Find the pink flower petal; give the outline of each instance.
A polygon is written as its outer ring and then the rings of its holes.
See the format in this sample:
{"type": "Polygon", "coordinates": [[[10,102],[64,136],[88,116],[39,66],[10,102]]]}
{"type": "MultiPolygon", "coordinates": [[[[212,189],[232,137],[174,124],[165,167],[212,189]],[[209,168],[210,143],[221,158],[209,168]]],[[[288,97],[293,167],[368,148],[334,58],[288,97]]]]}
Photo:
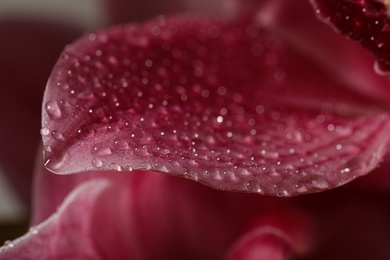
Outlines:
{"type": "Polygon", "coordinates": [[[352,39],[357,41],[372,52],[377,59],[378,63],[377,65],[378,71],[386,71],[390,70],[390,18],[388,14],[388,5],[382,1],[374,0],[364,0],[360,1],[356,0],[352,1],[341,0],[313,0],[317,8],[317,12],[325,21],[334,26],[336,30],[352,39]]]}
{"type": "Polygon", "coordinates": [[[41,151],[37,156],[35,165],[33,191],[33,207],[31,221],[32,225],[36,225],[40,223],[56,212],[58,208],[66,197],[76,188],[86,182],[96,179],[97,177],[110,179],[111,181],[126,182],[127,174],[114,174],[111,172],[98,172],[100,173],[89,172],[81,174],[67,175],[56,175],[46,169],[43,164],[41,151]]]}
{"type": "MultiPolygon", "coordinates": [[[[224,256],[235,255],[245,249],[247,245],[283,255],[284,250],[303,259],[369,259],[388,259],[390,252],[388,246],[390,240],[388,216],[390,212],[388,206],[388,197],[349,189],[350,185],[333,191],[287,199],[230,192],[217,191],[187,180],[152,172],[114,173],[109,174],[98,172],[60,176],[45,174],[37,181],[54,176],[60,178],[48,185],[38,185],[37,193],[41,193],[39,198],[53,199],[59,204],[35,204],[39,207],[52,207],[53,213],[60,203],[59,199],[68,185],[92,185],[91,182],[83,184],[90,176],[107,178],[112,182],[96,199],[96,204],[85,213],[82,225],[86,226],[85,219],[87,219],[90,237],[85,238],[93,244],[98,256],[104,259],[220,259],[224,256]],[[259,231],[264,232],[265,237],[259,235],[259,231]]],[[[68,244],[73,238],[72,233],[62,233],[62,242],[68,244]]],[[[62,225],[74,221],[73,216],[65,215],[61,220],[62,225]]],[[[85,204],[78,199],[79,207],[73,202],[68,208],[76,211],[85,204]]],[[[80,221],[80,215],[76,214],[76,221],[80,221]]],[[[66,250],[73,252],[71,247],[66,250]]]]}
{"type": "MultiPolygon", "coordinates": [[[[293,211],[286,211],[272,212],[289,201],[254,195],[217,191],[190,181],[153,172],[115,173],[110,174],[100,173],[89,173],[61,176],[43,173],[36,181],[42,184],[36,185],[35,223],[40,221],[36,218],[48,213],[53,213],[61,203],[66,189],[72,189],[74,185],[86,185],[87,178],[100,177],[109,179],[114,185],[107,188],[99,196],[98,203],[87,213],[89,221],[90,234],[97,251],[103,259],[220,259],[244,229],[249,232],[259,226],[272,226],[274,230],[283,232],[287,241],[294,241],[292,253],[305,253],[301,248],[306,248],[312,244],[299,238],[307,236],[312,240],[312,234],[304,227],[311,226],[310,218],[303,214],[297,214],[293,211]],[[255,227],[247,225],[254,222],[255,227]],[[286,222],[284,216],[289,216],[286,222]]],[[[66,223],[73,220],[72,216],[60,220],[66,223]]],[[[68,237],[65,233],[62,241],[67,241],[68,237]]]]}
{"type": "MultiPolygon", "coordinates": [[[[217,191],[187,180],[150,172],[135,172],[131,173],[111,173],[110,180],[114,182],[99,196],[97,204],[88,212],[91,238],[98,254],[104,259],[194,259],[221,259],[246,245],[247,237],[255,237],[252,244],[274,252],[284,253],[283,244],[295,256],[305,259],[369,259],[388,259],[390,252],[388,245],[390,240],[388,216],[390,212],[388,206],[389,196],[359,192],[346,186],[340,189],[308,196],[301,196],[289,199],[238,193],[217,191]],[[269,240],[254,236],[260,230],[269,231],[266,236],[274,234],[278,240],[269,240]],[[280,251],[276,250],[278,243],[282,246],[280,251]]],[[[62,183],[53,184],[52,189],[40,190],[50,198],[62,183]]],[[[81,177],[77,175],[56,176],[69,179],[81,177]]],[[[62,221],[69,221],[70,218],[63,218],[62,221]]],[[[68,237],[64,233],[63,242],[68,237]]],[[[100,176],[100,172],[93,175],[100,176]]]]}
{"type": "Polygon", "coordinates": [[[63,174],[85,171],[108,170],[154,170],[193,179],[217,189],[243,191],[282,196],[288,196],[324,190],[341,185],[372,170],[382,158],[388,147],[389,116],[363,98],[349,92],[313,63],[286,46],[273,34],[261,28],[256,24],[234,25],[202,17],[178,17],[167,19],[161,18],[140,27],[130,25],[90,34],[66,49],[50,77],[44,100],[42,136],[44,141],[46,166],[52,171],[63,174]]]}
{"type": "Polygon", "coordinates": [[[276,0],[272,1],[255,1],[264,5],[256,9],[252,5],[250,10],[258,10],[257,15],[257,19],[265,26],[281,36],[287,42],[292,45],[324,67],[342,82],[346,82],[345,86],[368,97],[372,97],[380,101],[388,103],[390,99],[390,77],[378,75],[374,70],[374,65],[375,59],[369,51],[353,41],[348,39],[344,36],[334,32],[328,25],[317,19],[313,8],[307,0],[298,0],[294,1],[284,0],[276,0]]]}
{"type": "MultiPolygon", "coordinates": [[[[114,193],[107,193],[101,199],[100,208],[96,207],[97,216],[92,224],[95,228],[96,247],[105,259],[215,259],[221,259],[233,245],[236,238],[241,238],[241,231],[245,228],[250,233],[255,227],[246,227],[253,219],[260,220],[258,224],[262,226],[271,227],[278,232],[286,234],[284,238],[290,241],[299,240],[296,232],[290,232],[291,229],[299,230],[313,240],[312,234],[308,233],[305,228],[311,225],[310,218],[303,214],[291,214],[289,220],[284,223],[271,223],[270,219],[266,218],[268,212],[284,203],[276,198],[261,197],[253,194],[243,194],[217,191],[190,181],[157,173],[147,172],[137,172],[133,174],[125,174],[127,181],[121,182],[116,190],[116,197],[113,197],[114,193]],[[105,226],[106,223],[112,223],[109,229],[98,228],[105,226]],[[118,203],[112,203],[113,199],[118,203]],[[108,209],[105,205],[111,205],[108,209]]],[[[291,252],[301,255],[307,251],[299,251],[294,247],[291,252]]],[[[309,241],[302,242],[306,248],[310,248],[309,241]]],[[[280,213],[271,215],[280,219],[280,213]]]]}
{"type": "Polygon", "coordinates": [[[288,244],[283,237],[272,229],[264,229],[266,230],[259,229],[261,230],[256,230],[244,237],[239,241],[237,243],[230,253],[226,259],[229,260],[256,260],[260,259],[275,260],[286,260],[291,258],[291,250],[288,244]]]}
{"type": "Polygon", "coordinates": [[[36,259],[92,259],[96,260],[101,259],[95,250],[91,234],[91,227],[90,223],[91,213],[99,200],[99,198],[109,186],[109,181],[96,179],[80,186],[71,193],[68,196],[58,211],[45,221],[39,225],[31,228],[27,234],[20,238],[14,241],[6,243],[0,250],[0,259],[5,260],[17,259],[21,260],[36,259]]]}

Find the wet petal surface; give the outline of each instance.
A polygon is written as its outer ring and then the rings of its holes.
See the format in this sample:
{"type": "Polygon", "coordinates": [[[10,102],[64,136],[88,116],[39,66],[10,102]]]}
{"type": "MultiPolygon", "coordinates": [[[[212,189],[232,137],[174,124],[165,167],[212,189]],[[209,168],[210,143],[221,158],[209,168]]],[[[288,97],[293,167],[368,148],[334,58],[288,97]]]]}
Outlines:
{"type": "Polygon", "coordinates": [[[390,70],[390,20],[388,8],[386,1],[374,0],[320,0],[313,0],[317,9],[316,11],[323,19],[331,24],[341,33],[357,41],[373,53],[377,59],[376,68],[380,74],[390,70]]]}
{"type": "Polygon", "coordinates": [[[256,24],[234,25],[202,17],[176,17],[158,19],[142,26],[116,27],[107,32],[91,33],[65,50],[51,75],[44,98],[42,135],[44,140],[46,166],[54,172],[65,174],[83,171],[108,170],[153,170],[181,176],[201,182],[218,189],[243,191],[282,196],[287,196],[319,191],[341,185],[373,169],[388,149],[389,116],[366,100],[347,91],[318,67],[283,44],[277,37],[256,24]]]}

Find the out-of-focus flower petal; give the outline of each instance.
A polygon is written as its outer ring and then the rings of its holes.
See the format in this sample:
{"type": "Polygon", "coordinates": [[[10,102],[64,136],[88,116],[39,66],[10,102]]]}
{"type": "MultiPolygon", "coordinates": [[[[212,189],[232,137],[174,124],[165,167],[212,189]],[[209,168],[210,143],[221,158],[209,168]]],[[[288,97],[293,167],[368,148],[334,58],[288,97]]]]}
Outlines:
{"type": "MultiPolygon", "coordinates": [[[[314,226],[310,219],[304,214],[299,214],[299,208],[293,211],[277,210],[292,201],[253,195],[217,191],[191,181],[165,175],[160,173],[144,172],[121,173],[113,172],[86,173],[62,176],[52,174],[39,165],[37,169],[33,224],[37,224],[55,212],[66,196],[67,192],[96,178],[107,178],[114,184],[107,189],[99,196],[98,203],[89,213],[91,236],[97,251],[104,259],[154,259],[158,257],[165,259],[220,259],[233,244],[238,236],[260,226],[267,228],[271,227],[278,232],[282,232],[289,243],[292,242],[292,253],[303,254],[312,243],[302,238],[308,237],[312,240],[312,233],[310,228],[314,226]]],[[[69,221],[67,218],[60,221],[69,221]]],[[[63,240],[67,239],[64,234],[63,240]]]]}
{"type": "Polygon", "coordinates": [[[38,152],[34,171],[33,194],[33,199],[31,223],[33,225],[37,225],[42,222],[56,212],[58,208],[69,193],[83,182],[88,180],[85,174],[83,174],[68,176],[56,175],[46,169],[43,164],[42,158],[42,154],[38,152]]]}
{"type": "MultiPolygon", "coordinates": [[[[122,181],[117,189],[117,198],[113,197],[114,193],[106,193],[99,205],[111,205],[111,210],[99,210],[98,206],[95,212],[100,212],[94,220],[96,244],[105,259],[221,259],[233,245],[236,238],[241,236],[242,232],[248,232],[260,226],[267,228],[271,227],[279,233],[284,233],[288,243],[294,240],[291,252],[301,255],[308,250],[301,251],[294,247],[299,236],[297,232],[291,232],[293,228],[301,230],[304,235],[310,239],[303,242],[305,249],[310,248],[313,237],[307,227],[312,228],[311,218],[304,213],[295,215],[290,213],[290,219],[282,224],[274,221],[289,211],[275,212],[272,224],[269,212],[289,202],[276,199],[254,195],[234,193],[217,191],[190,181],[158,173],[146,172],[135,172],[130,174],[125,174],[127,181],[122,181]],[[97,228],[106,224],[109,219],[110,229],[97,228]],[[254,221],[258,224],[254,227],[247,225],[254,221]],[[114,199],[117,203],[111,203],[114,199]]],[[[295,211],[300,212],[299,207],[295,211]]]]}
{"type": "MultiPolygon", "coordinates": [[[[96,173],[91,174],[98,178],[102,175],[113,183],[99,196],[97,204],[88,212],[91,238],[98,254],[104,259],[155,259],[159,257],[163,259],[220,259],[238,254],[248,246],[253,249],[262,248],[281,256],[291,254],[306,259],[347,259],[351,257],[362,260],[372,255],[374,259],[387,259],[390,255],[388,245],[390,238],[388,231],[390,227],[387,220],[390,212],[386,206],[389,198],[382,195],[367,194],[345,187],[332,191],[287,199],[229,192],[217,191],[191,181],[159,173],[147,172],[117,173],[111,171],[111,175],[96,173]],[[265,238],[258,233],[264,232],[265,238]]],[[[64,178],[75,178],[74,182],[84,183],[80,176],[89,174],[85,173],[76,175],[60,176],[64,178]]],[[[53,182],[52,190],[47,189],[39,191],[50,197],[59,186],[53,182]]],[[[66,234],[62,237],[66,242],[66,234]]],[[[61,221],[70,221],[65,218],[61,221]]]]}
{"type": "Polygon", "coordinates": [[[248,234],[239,241],[236,244],[232,250],[229,254],[226,259],[229,260],[254,260],[258,259],[277,260],[285,260],[291,258],[291,248],[285,240],[282,235],[272,229],[268,229],[264,229],[254,230],[252,233],[248,234]]]}
{"type": "MultiPolygon", "coordinates": [[[[286,199],[231,192],[217,191],[191,181],[159,173],[136,171],[130,173],[120,172],[95,172],[62,176],[51,174],[41,166],[37,168],[43,170],[36,180],[36,192],[34,224],[38,224],[47,216],[55,212],[68,193],[75,188],[80,191],[70,197],[92,196],[96,203],[83,211],[79,211],[85,204],[83,199],[75,199],[69,204],[69,197],[55,216],[56,224],[64,227],[70,223],[81,223],[79,227],[89,230],[86,238],[89,244],[85,252],[96,251],[96,255],[104,259],[155,259],[159,257],[165,259],[214,259],[248,257],[259,250],[283,257],[289,255],[304,257],[298,259],[327,259],[331,256],[335,259],[345,259],[353,255],[357,259],[366,259],[371,254],[377,259],[386,259],[390,254],[388,247],[390,237],[387,231],[390,227],[387,220],[390,212],[387,206],[389,198],[382,195],[365,193],[346,187],[332,191],[286,199]],[[94,179],[106,178],[110,184],[105,181],[94,181],[94,179]],[[68,211],[75,215],[61,213],[68,211]]],[[[61,234],[62,243],[67,244],[72,243],[73,237],[65,232],[61,234]]],[[[9,244],[4,248],[0,259],[13,259],[2,257],[6,248],[16,248],[17,243],[9,244]]],[[[18,246],[13,253],[15,257],[25,249],[18,246]]],[[[29,238],[38,229],[32,228],[28,235],[21,239],[29,238]]],[[[71,253],[78,253],[70,246],[67,250],[71,253]]],[[[43,223],[53,223],[52,219],[43,223]]],[[[54,243],[53,251],[57,250],[54,243]]]]}
{"type": "Polygon", "coordinates": [[[56,213],[51,216],[39,225],[32,227],[28,233],[22,237],[16,240],[8,242],[0,249],[0,259],[5,260],[51,259],[101,259],[97,253],[94,246],[91,230],[91,217],[94,217],[91,213],[99,202],[99,198],[109,186],[109,181],[103,180],[95,179],[80,186],[68,195],[66,199],[56,213]]]}
{"type": "Polygon", "coordinates": [[[108,178],[113,181],[123,181],[127,177],[123,174],[116,174],[111,171],[109,172],[99,172],[98,174],[91,172],[81,174],[67,175],[57,175],[47,170],[44,166],[42,159],[42,154],[40,151],[37,155],[34,174],[33,197],[33,207],[31,221],[31,225],[37,225],[46,219],[55,212],[62,203],[66,196],[83,183],[98,178],[108,178]]]}
{"type": "Polygon", "coordinates": [[[131,26],[114,28],[107,32],[92,33],[66,49],[51,75],[44,98],[43,127],[41,132],[44,140],[46,165],[55,172],[65,174],[83,171],[144,169],[165,172],[199,181],[218,189],[247,191],[282,196],[289,196],[328,189],[345,183],[372,170],[381,159],[388,147],[389,115],[378,107],[346,89],[308,59],[281,43],[275,35],[252,23],[245,26],[226,23],[211,18],[187,17],[161,18],[139,27],[131,26]]]}
{"type": "Polygon", "coordinates": [[[256,259],[271,259],[276,260],[289,259],[294,255],[305,255],[312,247],[316,242],[315,240],[316,236],[313,231],[314,224],[312,219],[298,210],[293,210],[285,205],[284,210],[274,211],[270,210],[264,213],[256,219],[255,223],[251,223],[248,229],[244,231],[242,235],[238,237],[227,253],[226,258],[230,260],[237,259],[247,260],[256,259]]]}
{"type": "Polygon", "coordinates": [[[390,76],[379,76],[374,70],[374,64],[375,60],[371,53],[352,40],[348,40],[343,36],[336,33],[328,26],[319,20],[316,16],[312,6],[305,0],[298,0],[294,1],[284,0],[276,0],[274,1],[258,1],[264,4],[258,8],[257,19],[265,26],[281,36],[285,41],[299,49],[308,56],[312,57],[314,61],[325,67],[328,72],[333,72],[333,78],[346,83],[345,86],[361,93],[368,97],[372,97],[387,103],[390,98],[390,76]]]}
{"type": "Polygon", "coordinates": [[[390,70],[390,19],[387,1],[369,0],[356,1],[336,0],[312,0],[316,7],[316,11],[323,20],[335,28],[338,32],[351,38],[370,50],[374,54],[377,59],[376,67],[379,73],[386,73],[386,71],[390,70]]]}
{"type": "Polygon", "coordinates": [[[34,156],[39,140],[39,119],[41,115],[40,106],[45,85],[50,72],[64,46],[80,34],[76,29],[57,24],[52,24],[36,21],[22,21],[2,18],[0,22],[0,33],[1,37],[0,46],[0,118],[1,122],[0,129],[0,163],[3,170],[25,202],[29,203],[34,156]]]}

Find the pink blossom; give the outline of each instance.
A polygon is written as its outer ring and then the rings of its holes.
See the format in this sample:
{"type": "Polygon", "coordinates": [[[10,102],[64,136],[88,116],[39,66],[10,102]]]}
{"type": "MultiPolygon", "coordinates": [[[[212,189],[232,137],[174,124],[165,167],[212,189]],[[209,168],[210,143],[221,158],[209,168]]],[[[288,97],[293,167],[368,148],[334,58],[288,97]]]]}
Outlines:
{"type": "MultiPolygon", "coordinates": [[[[43,162],[40,153],[36,161],[32,227],[26,235],[0,248],[0,259],[317,259],[390,259],[389,184],[385,176],[389,167],[388,153],[390,124],[388,76],[376,74],[373,68],[375,60],[365,48],[337,33],[317,19],[313,7],[306,1],[229,1],[222,5],[217,16],[214,5],[207,6],[214,14],[178,14],[155,18],[141,24],[129,24],[89,33],[65,48],[51,74],[43,98],[42,112],[43,162]]],[[[127,17],[118,4],[141,7],[133,2],[121,2],[109,1],[114,17],[123,22],[127,17]]],[[[191,8],[178,1],[164,6],[166,12],[186,11],[191,8]]],[[[156,10],[148,9],[141,18],[155,15],[156,10]]]]}

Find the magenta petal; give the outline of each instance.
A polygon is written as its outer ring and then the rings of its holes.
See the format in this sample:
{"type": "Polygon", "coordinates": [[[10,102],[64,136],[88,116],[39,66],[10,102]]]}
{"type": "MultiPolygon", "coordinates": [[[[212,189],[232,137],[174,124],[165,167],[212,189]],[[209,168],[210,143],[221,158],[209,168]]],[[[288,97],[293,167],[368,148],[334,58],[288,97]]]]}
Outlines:
{"type": "Polygon", "coordinates": [[[101,259],[95,250],[91,235],[91,228],[90,221],[92,214],[91,214],[100,196],[109,186],[108,181],[104,180],[95,179],[80,186],[71,193],[67,197],[57,212],[39,225],[31,228],[27,234],[20,238],[11,242],[6,243],[0,250],[0,259],[4,260],[13,259],[25,260],[29,259],[33,260],[38,259],[92,259],[96,260],[101,259]]]}
{"type": "MultiPolygon", "coordinates": [[[[246,203],[239,204],[229,203],[229,193],[222,193],[201,185],[186,180],[157,173],[145,172],[135,172],[130,174],[124,174],[128,178],[121,181],[113,192],[105,193],[95,211],[95,217],[92,223],[96,245],[104,259],[137,259],[141,260],[156,259],[219,259],[237,229],[242,223],[232,220],[228,213],[230,208],[246,203]],[[110,228],[99,228],[107,225],[110,222],[110,228]]],[[[247,209],[239,207],[237,214],[240,218],[247,209]]]]}
{"type": "Polygon", "coordinates": [[[161,18],[140,27],[130,25],[111,29],[107,32],[92,33],[67,48],[62,55],[49,80],[44,99],[42,136],[44,141],[46,166],[52,171],[63,174],[85,171],[108,170],[134,170],[139,169],[159,171],[192,179],[218,189],[243,191],[282,196],[289,196],[328,189],[345,183],[372,170],[380,160],[388,147],[389,116],[362,98],[347,91],[316,66],[286,46],[274,35],[256,24],[234,25],[202,17],[177,17],[168,19],[161,18]]]}
{"type": "Polygon", "coordinates": [[[382,77],[373,70],[375,59],[369,51],[353,41],[346,39],[345,36],[336,33],[328,25],[320,21],[316,16],[312,6],[307,0],[285,1],[287,0],[275,0],[273,1],[255,1],[268,4],[259,9],[257,17],[267,27],[281,35],[284,40],[295,46],[318,63],[322,65],[337,78],[341,81],[346,82],[346,87],[363,94],[364,96],[371,97],[387,102],[390,98],[390,77],[382,77]]]}
{"type": "Polygon", "coordinates": [[[390,18],[388,14],[388,7],[386,1],[370,0],[312,0],[316,7],[316,11],[325,21],[334,26],[336,30],[352,39],[357,41],[372,52],[378,60],[377,68],[381,71],[386,71],[390,70],[390,18]]]}
{"type": "Polygon", "coordinates": [[[272,229],[258,230],[254,231],[250,234],[247,235],[240,240],[236,244],[232,250],[229,254],[226,259],[229,260],[257,260],[261,259],[274,260],[286,260],[291,258],[291,249],[288,244],[283,237],[276,229],[276,231],[272,229]]]}

